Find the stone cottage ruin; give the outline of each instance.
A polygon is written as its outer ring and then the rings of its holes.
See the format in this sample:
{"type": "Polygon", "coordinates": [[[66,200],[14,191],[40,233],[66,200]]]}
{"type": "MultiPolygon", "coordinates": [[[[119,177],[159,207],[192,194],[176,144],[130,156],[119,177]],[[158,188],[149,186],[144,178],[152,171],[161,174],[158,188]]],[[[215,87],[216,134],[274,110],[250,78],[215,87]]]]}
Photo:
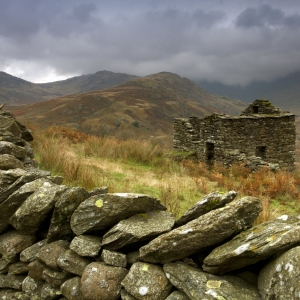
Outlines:
{"type": "Polygon", "coordinates": [[[221,162],[229,166],[235,162],[244,162],[249,166],[255,168],[265,165],[271,168],[279,168],[289,170],[295,169],[295,115],[282,111],[267,100],[257,99],[249,107],[244,110],[240,116],[233,116],[213,114],[202,118],[193,117],[185,118],[176,118],[174,121],[174,137],[173,144],[174,150],[183,151],[195,151],[198,160],[210,164],[217,162],[221,162]]]}

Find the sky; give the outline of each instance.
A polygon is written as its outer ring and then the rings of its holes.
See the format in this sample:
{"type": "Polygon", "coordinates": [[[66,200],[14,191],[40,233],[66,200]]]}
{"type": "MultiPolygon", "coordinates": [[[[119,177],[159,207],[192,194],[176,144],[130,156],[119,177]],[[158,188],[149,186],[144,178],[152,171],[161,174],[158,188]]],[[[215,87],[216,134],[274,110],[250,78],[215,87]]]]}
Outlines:
{"type": "Polygon", "coordinates": [[[104,70],[142,76],[168,71],[193,80],[219,81],[225,84],[236,84],[245,85],[253,81],[269,81],[300,70],[300,0],[294,0],[76,0],[0,0],[0,70],[10,74],[35,83],[50,82],[104,70]]]}

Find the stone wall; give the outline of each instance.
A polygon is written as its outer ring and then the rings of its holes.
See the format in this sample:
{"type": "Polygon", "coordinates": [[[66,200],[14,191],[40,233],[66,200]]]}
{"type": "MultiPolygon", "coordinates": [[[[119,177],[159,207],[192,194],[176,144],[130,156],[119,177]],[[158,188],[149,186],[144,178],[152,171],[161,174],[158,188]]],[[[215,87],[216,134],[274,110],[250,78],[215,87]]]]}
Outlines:
{"type": "Polygon", "coordinates": [[[235,162],[246,162],[249,166],[254,162],[260,165],[265,165],[290,170],[295,169],[295,115],[286,112],[282,112],[266,100],[256,100],[238,117],[214,114],[201,119],[197,118],[175,119],[174,124],[174,149],[181,151],[195,151],[199,160],[208,163],[221,162],[229,166],[235,162]]]}
{"type": "Polygon", "coordinates": [[[89,191],[79,187],[68,187],[62,184],[62,178],[38,169],[33,157],[33,152],[26,139],[32,139],[30,132],[16,122],[8,112],[0,114],[0,124],[5,123],[1,118],[11,118],[10,125],[1,131],[0,178],[0,299],[56,299],[87,300],[100,299],[104,300],[165,299],[169,300],[204,299],[298,299],[300,292],[298,280],[300,273],[300,217],[283,215],[275,220],[252,227],[262,208],[260,200],[252,197],[239,198],[234,190],[227,193],[212,192],[199,201],[179,219],[175,220],[158,199],[142,194],[108,193],[106,186],[89,191]]]}

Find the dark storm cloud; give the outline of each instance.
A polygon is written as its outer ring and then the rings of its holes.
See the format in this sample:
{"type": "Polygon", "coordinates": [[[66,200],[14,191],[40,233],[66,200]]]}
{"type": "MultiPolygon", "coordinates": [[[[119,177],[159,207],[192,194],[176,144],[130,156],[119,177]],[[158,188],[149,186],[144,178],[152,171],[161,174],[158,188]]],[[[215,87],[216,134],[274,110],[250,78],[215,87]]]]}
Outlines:
{"type": "Polygon", "coordinates": [[[248,8],[238,15],[235,23],[237,27],[249,28],[256,27],[280,26],[286,26],[292,28],[298,28],[299,30],[300,24],[300,15],[298,14],[287,15],[280,9],[274,8],[271,6],[266,4],[260,6],[256,8],[248,8]]]}
{"type": "Polygon", "coordinates": [[[46,81],[76,75],[92,73],[105,69],[117,72],[123,72],[142,76],[162,71],[169,71],[193,79],[221,80],[225,83],[239,83],[244,84],[253,80],[268,80],[300,69],[300,29],[300,2],[292,0],[281,1],[277,0],[228,1],[212,0],[151,0],[145,1],[133,0],[0,0],[0,69],[7,72],[31,81],[46,81]]]}

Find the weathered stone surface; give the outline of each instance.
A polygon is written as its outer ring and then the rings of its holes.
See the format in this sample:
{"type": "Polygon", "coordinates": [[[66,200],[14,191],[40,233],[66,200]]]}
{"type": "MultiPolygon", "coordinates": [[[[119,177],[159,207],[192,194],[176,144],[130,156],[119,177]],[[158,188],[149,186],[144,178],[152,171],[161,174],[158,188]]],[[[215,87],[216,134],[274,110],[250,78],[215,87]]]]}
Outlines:
{"type": "Polygon", "coordinates": [[[109,193],[101,195],[93,196],[80,204],[71,217],[71,228],[76,235],[93,232],[98,232],[116,224],[122,220],[130,217],[135,214],[144,213],[155,210],[166,210],[166,208],[155,198],[140,194],[126,194],[128,193],[120,194],[112,194],[109,193]]]}
{"type": "Polygon", "coordinates": [[[9,266],[8,273],[12,275],[16,275],[29,273],[28,272],[28,263],[23,262],[19,261],[19,262],[14,263],[9,266]]]}
{"type": "Polygon", "coordinates": [[[105,264],[117,267],[126,267],[127,263],[126,255],[122,253],[103,249],[101,256],[101,259],[105,264]]]}
{"type": "Polygon", "coordinates": [[[24,168],[24,167],[23,163],[14,156],[9,154],[1,154],[0,157],[0,169],[4,170],[20,168],[24,168]]]}
{"type": "Polygon", "coordinates": [[[0,204],[0,210],[1,214],[0,223],[0,233],[4,231],[7,227],[9,224],[9,219],[27,198],[42,186],[50,186],[54,184],[48,179],[44,178],[40,178],[28,183],[27,183],[22,186],[8,197],[6,200],[1,203],[0,204]]]}
{"type": "Polygon", "coordinates": [[[130,268],[129,272],[121,283],[128,293],[138,300],[143,299],[165,299],[168,295],[172,287],[165,274],[162,267],[155,265],[141,262],[137,262],[130,268]]]}
{"type": "Polygon", "coordinates": [[[75,210],[79,205],[81,203],[89,197],[89,193],[83,188],[80,187],[68,188],[61,196],[60,199],[56,202],[53,214],[52,215],[50,226],[47,237],[48,243],[58,240],[63,239],[70,240],[74,237],[74,233],[71,229],[70,222],[71,216],[75,210]]]}
{"type": "Polygon", "coordinates": [[[89,197],[97,195],[101,195],[107,193],[108,193],[108,187],[104,186],[100,187],[98,187],[94,189],[89,192],[89,197]]]}
{"type": "Polygon", "coordinates": [[[20,232],[24,232],[29,234],[33,234],[37,232],[41,224],[52,210],[56,202],[64,191],[66,190],[66,186],[53,185],[53,186],[49,184],[49,186],[43,186],[26,199],[13,215],[10,219],[10,223],[20,232]]]}
{"type": "MultiPolygon", "coordinates": [[[[0,291],[0,299],[2,300],[2,299],[4,300],[11,299],[10,297],[15,295],[16,294],[16,290],[15,289],[1,288],[0,291]]],[[[22,297],[21,300],[23,300],[22,297]]]]}
{"type": "Polygon", "coordinates": [[[35,280],[42,280],[43,278],[43,272],[47,267],[44,263],[38,260],[34,260],[28,264],[28,268],[29,270],[28,275],[35,280]]]}
{"type": "Polygon", "coordinates": [[[7,300],[36,300],[33,298],[29,298],[31,297],[26,294],[26,293],[22,291],[18,291],[18,292],[11,293],[4,299],[7,300]]]}
{"type": "Polygon", "coordinates": [[[19,178],[12,184],[7,188],[0,193],[0,203],[1,203],[6,200],[9,196],[23,185],[27,183],[35,180],[35,179],[48,177],[51,173],[49,171],[35,170],[36,171],[32,171],[28,172],[24,175],[19,178]]]}
{"type": "Polygon", "coordinates": [[[220,208],[224,206],[228,203],[232,201],[236,198],[237,194],[235,191],[231,191],[227,193],[226,194],[217,192],[214,192],[207,195],[202,199],[196,203],[193,207],[185,212],[183,216],[179,218],[176,222],[176,227],[181,226],[187,223],[192,220],[197,218],[207,213],[208,212],[218,208],[220,208]]]}
{"type": "Polygon", "coordinates": [[[57,261],[59,257],[65,253],[69,248],[69,242],[64,240],[59,240],[44,246],[38,251],[35,257],[46,264],[48,267],[53,269],[60,272],[61,268],[59,266],[57,261]]]}
{"type": "Polygon", "coordinates": [[[13,230],[0,235],[0,253],[2,254],[3,258],[11,258],[33,244],[37,238],[33,235],[27,234],[28,235],[22,234],[14,230],[13,230]]]}
{"type": "Polygon", "coordinates": [[[259,199],[252,197],[244,197],[244,198],[233,201],[224,207],[212,211],[190,222],[167,233],[161,235],[140,249],[140,259],[144,261],[155,263],[164,263],[184,258],[194,253],[200,252],[209,246],[216,245],[242,231],[249,228],[253,223],[261,211],[261,203],[259,199]]]}
{"type": "Polygon", "coordinates": [[[259,290],[264,300],[279,299],[299,299],[300,295],[300,287],[299,283],[300,269],[300,247],[299,246],[289,250],[263,267],[259,275],[258,284],[259,290]]]}
{"type": "Polygon", "coordinates": [[[246,266],[267,258],[274,254],[284,250],[287,250],[300,241],[300,216],[290,216],[284,215],[274,220],[260,224],[241,233],[228,242],[214,249],[204,260],[203,269],[211,273],[216,273],[220,274],[246,266]]]}
{"type": "Polygon", "coordinates": [[[32,262],[35,258],[35,256],[41,248],[47,244],[47,239],[40,241],[25,249],[20,253],[20,260],[23,262],[32,262]]]}
{"type": "Polygon", "coordinates": [[[121,282],[124,278],[128,272],[126,269],[118,267],[107,266],[102,263],[94,262],[87,266],[82,276],[81,283],[82,284],[81,289],[84,299],[95,300],[99,299],[104,300],[115,300],[119,298],[121,289],[121,282]]]}
{"type": "Polygon", "coordinates": [[[13,135],[18,136],[20,135],[22,130],[21,129],[19,126],[19,123],[17,123],[14,117],[11,112],[7,111],[1,111],[0,114],[0,130],[4,131],[8,131],[13,134],[13,135]]]}
{"type": "Polygon", "coordinates": [[[169,295],[165,300],[190,300],[190,298],[184,293],[180,291],[175,291],[169,295]]]}
{"type": "Polygon", "coordinates": [[[16,181],[19,178],[27,173],[28,172],[23,169],[12,169],[8,170],[0,170],[0,192],[1,192],[16,181]]]}
{"type": "Polygon", "coordinates": [[[42,279],[53,285],[59,286],[65,282],[67,280],[72,277],[72,274],[64,270],[60,271],[61,272],[45,267],[42,273],[42,279]]]}
{"type": "Polygon", "coordinates": [[[23,147],[18,146],[10,142],[4,141],[0,141],[0,154],[8,154],[12,155],[21,160],[25,158],[27,152],[25,148],[23,147]]]}
{"type": "Polygon", "coordinates": [[[53,285],[49,283],[44,283],[41,290],[41,299],[46,300],[59,299],[62,294],[60,290],[60,287],[58,286],[53,285]]]}
{"type": "Polygon", "coordinates": [[[199,269],[190,266],[182,262],[176,262],[174,263],[166,263],[163,267],[167,277],[174,287],[182,291],[192,300],[206,299],[211,300],[215,299],[246,300],[257,300],[261,299],[258,289],[238,278],[231,276],[217,276],[204,272],[199,269]]]}
{"type": "Polygon", "coordinates": [[[95,257],[98,255],[101,248],[102,242],[102,237],[87,235],[82,235],[75,237],[72,241],[69,248],[71,249],[79,255],[82,256],[86,256],[95,257]]]}
{"type": "Polygon", "coordinates": [[[131,295],[124,289],[122,289],[121,292],[121,299],[124,300],[136,300],[136,298],[135,298],[131,295]]]}
{"type": "Polygon", "coordinates": [[[40,297],[43,286],[45,282],[46,281],[41,280],[37,280],[29,276],[27,276],[24,280],[22,286],[22,290],[28,295],[29,295],[31,300],[35,299],[37,300],[41,299],[40,297]]]}
{"type": "Polygon", "coordinates": [[[0,274],[0,288],[10,288],[20,290],[22,289],[22,283],[26,276],[18,275],[14,275],[6,274],[8,275],[2,274],[0,274]]]}
{"type": "Polygon", "coordinates": [[[2,258],[0,260],[0,274],[6,274],[8,271],[9,267],[11,264],[11,262],[9,260],[2,258]]]}
{"type": "Polygon", "coordinates": [[[175,219],[172,214],[164,211],[154,211],[146,213],[135,215],[125,220],[121,221],[106,233],[103,237],[102,245],[105,249],[116,250],[128,245],[135,243],[149,240],[163,233],[170,231],[175,223],[175,219]]]}
{"type": "Polygon", "coordinates": [[[87,265],[88,265],[94,261],[92,258],[81,257],[76,253],[72,250],[70,249],[66,251],[61,255],[60,255],[57,261],[58,266],[68,272],[81,276],[83,272],[87,265]]]}
{"type": "Polygon", "coordinates": [[[83,298],[83,296],[81,292],[81,277],[77,277],[79,276],[75,277],[74,277],[64,282],[60,287],[62,295],[66,297],[69,300],[82,300],[83,298]]]}

